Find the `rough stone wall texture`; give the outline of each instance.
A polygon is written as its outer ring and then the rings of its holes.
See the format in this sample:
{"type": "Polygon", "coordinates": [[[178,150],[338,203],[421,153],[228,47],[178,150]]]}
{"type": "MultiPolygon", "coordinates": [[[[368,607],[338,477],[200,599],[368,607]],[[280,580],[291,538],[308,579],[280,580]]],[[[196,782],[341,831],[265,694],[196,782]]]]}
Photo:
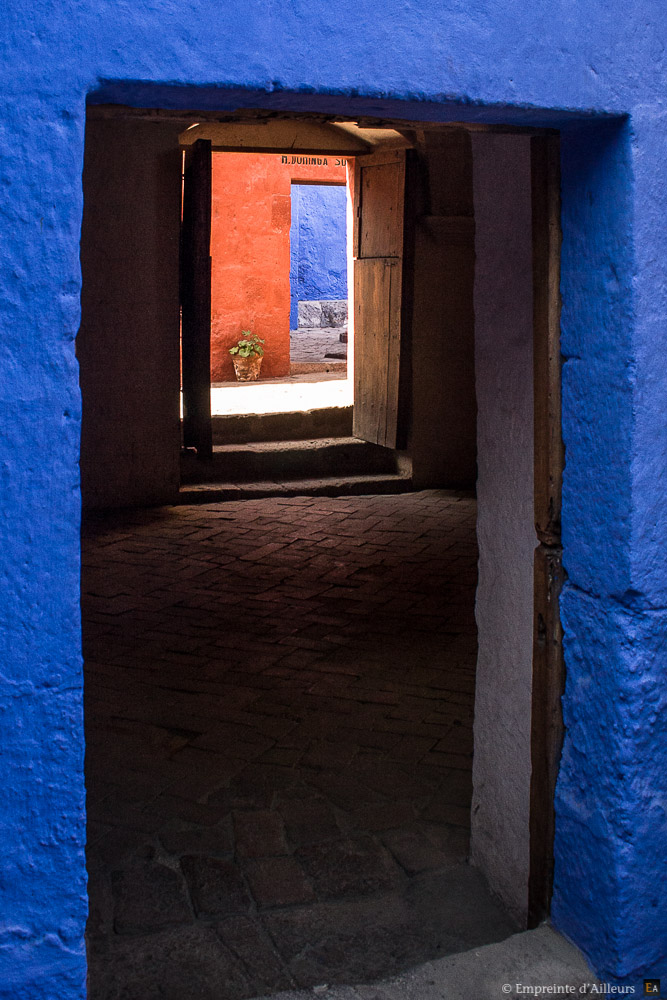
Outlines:
{"type": "Polygon", "coordinates": [[[665,691],[667,482],[665,297],[667,170],[664,154],[665,7],[652,0],[589,0],[575,5],[536,4],[525,0],[422,3],[386,0],[380,17],[372,0],[322,0],[268,5],[260,0],[139,1],[121,8],[108,0],[83,0],[65,7],[42,0],[5,0],[0,41],[0,96],[3,136],[1,330],[2,606],[2,809],[0,993],[4,1000],[81,1000],[85,994],[84,920],[86,908],[84,856],[82,686],[79,631],[79,436],[81,411],[74,343],[80,317],[82,176],[86,100],[151,107],[232,109],[240,105],[385,115],[409,118],[563,126],[563,310],[565,471],[563,534],[568,582],[563,601],[568,681],[564,704],[567,733],[558,791],[554,920],[583,948],[602,974],[632,979],[665,963],[667,910],[656,892],[666,881],[664,783],[667,766],[665,691]]]}
{"type": "Polygon", "coordinates": [[[299,301],[297,313],[298,327],[338,329],[347,327],[348,319],[348,299],[333,300],[299,301]]]}
{"type": "Polygon", "coordinates": [[[557,792],[556,868],[553,918],[607,974],[625,981],[637,968],[659,968],[667,951],[667,909],[658,889],[667,879],[667,813],[665,807],[667,764],[667,614],[665,607],[666,564],[657,532],[665,532],[667,355],[666,328],[656,318],[665,308],[666,282],[657,275],[665,263],[666,236],[656,232],[657,213],[665,211],[665,196],[645,174],[657,170],[654,145],[658,122],[644,106],[633,123],[599,125],[585,143],[577,132],[563,138],[563,429],[566,457],[563,497],[564,564],[568,575],[561,602],[567,676],[564,710],[566,737],[557,792]]]}
{"type": "Polygon", "coordinates": [[[290,235],[290,327],[295,330],[299,323],[298,305],[300,301],[347,299],[346,213],[346,191],[344,186],[292,184],[292,217],[290,235]]]}
{"type": "Polygon", "coordinates": [[[524,136],[473,136],[476,270],[475,277],[475,361],[478,408],[478,526],[479,556],[476,610],[479,646],[475,714],[474,795],[472,814],[472,859],[486,872],[492,887],[502,896],[519,919],[526,914],[529,864],[530,725],[533,628],[533,557],[536,541],[533,504],[533,379],[532,264],[529,139],[524,136]]]}
{"type": "Polygon", "coordinates": [[[212,258],[212,335],[211,368],[213,382],[235,378],[229,350],[247,328],[265,340],[262,377],[274,377],[289,374],[290,354],[290,230],[294,191],[302,190],[300,186],[292,187],[292,181],[345,180],[345,166],[337,157],[286,156],[279,154],[213,153],[211,254],[212,258]],[[315,159],[319,163],[302,162],[315,159]]]}

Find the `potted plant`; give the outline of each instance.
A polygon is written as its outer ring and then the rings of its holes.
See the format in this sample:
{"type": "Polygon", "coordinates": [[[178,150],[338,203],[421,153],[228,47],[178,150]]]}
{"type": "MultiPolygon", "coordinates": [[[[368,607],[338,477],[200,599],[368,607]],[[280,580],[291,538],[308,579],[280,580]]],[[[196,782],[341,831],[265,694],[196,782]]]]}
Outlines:
{"type": "Polygon", "coordinates": [[[253,381],[259,378],[261,364],[264,353],[263,345],[264,341],[250,331],[245,330],[235,346],[228,350],[232,358],[237,381],[253,381]]]}

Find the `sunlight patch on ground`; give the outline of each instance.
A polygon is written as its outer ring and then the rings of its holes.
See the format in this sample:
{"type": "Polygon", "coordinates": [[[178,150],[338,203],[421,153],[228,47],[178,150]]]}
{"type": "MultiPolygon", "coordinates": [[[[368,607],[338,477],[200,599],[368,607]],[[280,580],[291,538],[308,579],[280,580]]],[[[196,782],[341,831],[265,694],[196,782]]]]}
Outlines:
{"type": "Polygon", "coordinates": [[[233,384],[222,387],[211,387],[211,411],[213,415],[259,414],[305,411],[333,407],[345,407],[353,404],[353,384],[351,379],[328,379],[330,380],[294,382],[290,381],[263,382],[246,385],[242,384],[233,384]]]}

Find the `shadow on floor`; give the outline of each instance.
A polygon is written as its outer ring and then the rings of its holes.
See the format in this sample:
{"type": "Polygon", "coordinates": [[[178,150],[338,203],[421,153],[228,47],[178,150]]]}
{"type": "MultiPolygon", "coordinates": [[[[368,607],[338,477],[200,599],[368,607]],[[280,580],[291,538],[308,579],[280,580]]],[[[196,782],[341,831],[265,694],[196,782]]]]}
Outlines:
{"type": "Polygon", "coordinates": [[[473,610],[476,563],[474,500],[434,491],[396,496],[274,499],[88,517],[84,532],[83,595],[87,747],[90,1000],[238,1000],[296,986],[368,982],[434,958],[504,938],[516,930],[466,861],[471,789],[472,721],[476,643],[473,610]]]}

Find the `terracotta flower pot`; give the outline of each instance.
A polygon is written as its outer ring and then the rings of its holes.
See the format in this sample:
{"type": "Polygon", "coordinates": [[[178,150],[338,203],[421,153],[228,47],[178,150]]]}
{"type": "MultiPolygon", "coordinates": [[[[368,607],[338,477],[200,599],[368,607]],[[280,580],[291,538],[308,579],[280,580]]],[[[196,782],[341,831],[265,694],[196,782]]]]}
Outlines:
{"type": "Polygon", "coordinates": [[[244,357],[232,357],[237,381],[253,381],[259,379],[261,365],[263,358],[257,355],[252,355],[246,358],[244,357]]]}

